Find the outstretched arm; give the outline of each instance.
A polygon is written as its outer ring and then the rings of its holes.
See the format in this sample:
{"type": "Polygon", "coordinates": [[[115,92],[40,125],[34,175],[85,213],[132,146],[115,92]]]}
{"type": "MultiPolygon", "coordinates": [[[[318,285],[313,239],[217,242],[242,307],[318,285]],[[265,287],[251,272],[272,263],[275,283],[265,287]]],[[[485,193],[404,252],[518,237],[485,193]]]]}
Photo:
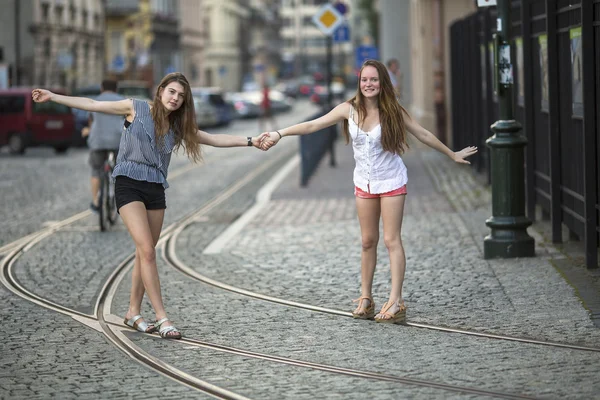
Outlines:
{"type": "Polygon", "coordinates": [[[406,113],[404,121],[407,130],[421,142],[438,151],[444,154],[454,161],[460,163],[471,164],[465,158],[469,157],[477,152],[477,147],[473,146],[469,146],[458,152],[454,152],[442,143],[438,138],[415,121],[406,113]]]}
{"type": "Polygon", "coordinates": [[[263,145],[263,149],[265,150],[274,145],[281,139],[286,136],[301,135],[310,134],[335,124],[343,120],[349,115],[350,107],[349,103],[344,102],[335,107],[335,108],[325,115],[316,119],[297,124],[286,128],[281,129],[275,132],[270,132],[263,145]]]}
{"type": "MultiPolygon", "coordinates": [[[[199,130],[197,132],[198,138],[201,144],[203,144],[215,147],[239,147],[248,146],[248,141],[247,137],[233,135],[223,134],[212,134],[199,130]]],[[[251,138],[252,147],[261,148],[260,144],[262,140],[266,137],[268,137],[268,133],[264,133],[258,136],[251,138]]]]}
{"type": "Polygon", "coordinates": [[[34,89],[32,92],[32,99],[36,102],[41,103],[51,101],[74,108],[76,108],[88,111],[119,115],[133,115],[133,103],[131,99],[127,99],[118,101],[97,101],[92,99],[79,97],[68,96],[56,94],[50,91],[42,89],[34,89]]]}

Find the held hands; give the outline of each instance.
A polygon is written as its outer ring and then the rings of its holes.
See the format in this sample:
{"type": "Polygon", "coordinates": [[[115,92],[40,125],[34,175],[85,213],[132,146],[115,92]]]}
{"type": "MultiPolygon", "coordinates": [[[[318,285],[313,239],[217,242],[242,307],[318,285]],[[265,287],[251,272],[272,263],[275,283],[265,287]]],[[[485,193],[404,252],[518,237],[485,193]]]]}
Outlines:
{"type": "Polygon", "coordinates": [[[252,137],[252,145],[258,149],[265,151],[272,146],[269,146],[265,148],[264,143],[269,140],[269,132],[265,132],[255,137],[252,137]]]}
{"type": "Polygon", "coordinates": [[[32,98],[34,102],[36,102],[41,103],[50,101],[53,94],[53,93],[47,90],[43,89],[34,89],[32,92],[32,98]]]}
{"type": "Polygon", "coordinates": [[[279,133],[275,132],[263,132],[260,137],[262,137],[261,145],[261,149],[266,151],[267,150],[273,146],[277,144],[280,139],[279,133]]]}
{"type": "Polygon", "coordinates": [[[478,151],[477,147],[473,146],[470,146],[465,148],[460,151],[456,152],[453,153],[453,160],[458,163],[469,164],[470,164],[470,162],[464,159],[474,154],[478,151]]]}

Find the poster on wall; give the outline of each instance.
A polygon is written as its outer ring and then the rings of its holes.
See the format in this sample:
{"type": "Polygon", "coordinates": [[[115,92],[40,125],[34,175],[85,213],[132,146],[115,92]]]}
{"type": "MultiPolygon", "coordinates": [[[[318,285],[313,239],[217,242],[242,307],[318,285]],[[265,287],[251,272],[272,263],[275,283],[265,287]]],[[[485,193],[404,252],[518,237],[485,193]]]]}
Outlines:
{"type": "Polygon", "coordinates": [[[515,39],[516,56],[517,70],[517,102],[519,106],[524,106],[524,64],[523,43],[523,39],[520,37],[515,39]]]}
{"type": "Polygon", "coordinates": [[[541,110],[545,112],[549,112],[549,102],[548,69],[548,60],[547,39],[547,35],[540,35],[538,38],[539,48],[539,52],[541,79],[541,110]]]}
{"type": "Polygon", "coordinates": [[[583,117],[583,96],[582,92],[583,88],[582,83],[582,52],[581,31],[581,27],[570,29],[571,58],[572,64],[572,102],[573,116],[579,117],[583,117]]]}

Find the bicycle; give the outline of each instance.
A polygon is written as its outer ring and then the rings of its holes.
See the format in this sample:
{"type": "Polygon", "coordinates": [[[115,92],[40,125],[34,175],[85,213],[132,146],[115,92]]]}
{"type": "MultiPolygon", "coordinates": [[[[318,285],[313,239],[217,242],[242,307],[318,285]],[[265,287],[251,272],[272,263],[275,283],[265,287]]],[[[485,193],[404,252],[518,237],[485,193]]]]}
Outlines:
{"type": "Polygon", "coordinates": [[[99,193],[99,213],[100,231],[106,231],[111,226],[115,224],[117,219],[117,208],[115,198],[115,186],[112,177],[113,170],[116,164],[115,153],[114,151],[108,151],[107,159],[104,164],[99,193]]]}

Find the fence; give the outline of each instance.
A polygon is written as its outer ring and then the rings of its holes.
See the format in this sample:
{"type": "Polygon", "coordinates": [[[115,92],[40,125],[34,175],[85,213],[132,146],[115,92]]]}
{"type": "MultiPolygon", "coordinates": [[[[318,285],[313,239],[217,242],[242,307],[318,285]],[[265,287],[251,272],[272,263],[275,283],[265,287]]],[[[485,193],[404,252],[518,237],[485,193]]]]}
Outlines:
{"type": "MultiPolygon", "coordinates": [[[[300,136],[301,173],[301,186],[306,186],[310,178],[318,166],[321,160],[326,153],[330,152],[330,165],[335,166],[334,142],[337,136],[337,125],[326,128],[309,135],[300,136]]],[[[318,118],[326,114],[329,110],[323,109],[306,120],[310,120],[318,118]]]]}
{"type": "MultiPolygon", "coordinates": [[[[597,117],[600,112],[600,0],[511,0],[513,61],[515,119],[523,125],[523,133],[527,138],[525,168],[527,215],[534,220],[536,206],[541,207],[542,217],[551,219],[553,243],[562,242],[562,225],[566,226],[572,239],[584,240],[587,268],[598,267],[599,222],[600,154],[600,121],[597,117]]],[[[493,35],[496,29],[496,9],[489,6],[453,24],[451,28],[451,56],[454,147],[458,148],[475,143],[482,150],[472,162],[479,172],[489,171],[489,151],[485,146],[485,140],[492,134],[489,127],[498,117],[498,105],[493,86],[493,68],[494,64],[493,35]]]]}

